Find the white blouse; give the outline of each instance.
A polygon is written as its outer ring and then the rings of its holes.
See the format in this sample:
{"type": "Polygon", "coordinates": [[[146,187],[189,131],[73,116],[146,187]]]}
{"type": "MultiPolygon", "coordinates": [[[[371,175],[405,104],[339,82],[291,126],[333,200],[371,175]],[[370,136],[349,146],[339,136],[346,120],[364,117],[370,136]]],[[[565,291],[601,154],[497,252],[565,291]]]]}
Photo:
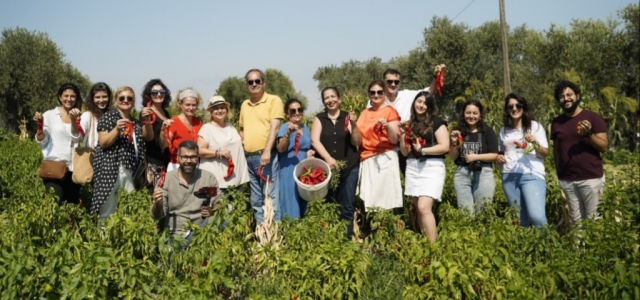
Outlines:
{"type": "MultiPolygon", "coordinates": [[[[507,161],[504,165],[502,172],[505,173],[510,173],[531,174],[544,179],[545,175],[544,159],[538,157],[535,150],[525,155],[524,153],[524,149],[517,148],[513,141],[524,142],[524,134],[521,128],[515,129],[507,128],[503,127],[500,131],[499,140],[499,150],[504,151],[504,155],[507,161]]],[[[532,134],[541,146],[547,148],[548,144],[544,129],[537,121],[532,121],[530,133],[532,134]]]]}
{"type": "Polygon", "coordinates": [[[91,112],[87,111],[81,115],[80,120],[80,125],[85,133],[84,137],[83,142],[84,147],[96,148],[98,141],[97,122],[99,121],[94,117],[92,116],[91,112]]]}
{"type": "Polygon", "coordinates": [[[36,136],[36,141],[41,148],[42,153],[45,160],[63,161],[67,164],[69,171],[73,171],[73,151],[78,145],[79,137],[75,137],[70,134],[71,130],[71,124],[62,123],[61,114],[58,107],[47,111],[43,115],[44,120],[43,127],[44,139],[38,143],[36,136]]]}

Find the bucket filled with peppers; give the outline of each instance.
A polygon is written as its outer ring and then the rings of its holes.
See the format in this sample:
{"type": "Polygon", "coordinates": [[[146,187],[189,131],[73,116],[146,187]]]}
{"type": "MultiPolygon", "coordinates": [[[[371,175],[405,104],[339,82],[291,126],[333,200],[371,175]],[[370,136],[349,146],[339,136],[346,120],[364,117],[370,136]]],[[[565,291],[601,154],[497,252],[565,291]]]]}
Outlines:
{"type": "Polygon", "coordinates": [[[329,182],[332,175],[330,167],[325,161],[315,158],[308,158],[299,162],[294,169],[294,177],[300,197],[306,201],[310,201],[316,198],[323,198],[327,195],[329,188],[329,182]]]}

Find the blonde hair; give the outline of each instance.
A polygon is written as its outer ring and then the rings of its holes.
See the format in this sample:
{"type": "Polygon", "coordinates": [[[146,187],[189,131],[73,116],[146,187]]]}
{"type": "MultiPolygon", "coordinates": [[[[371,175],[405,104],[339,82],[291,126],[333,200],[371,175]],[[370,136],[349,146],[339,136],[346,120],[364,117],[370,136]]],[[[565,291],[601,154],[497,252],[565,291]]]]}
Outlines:
{"type": "Polygon", "coordinates": [[[181,111],[182,111],[181,107],[180,106],[185,98],[196,98],[196,106],[199,107],[203,101],[203,99],[200,93],[189,87],[178,91],[177,101],[174,102],[174,106],[176,110],[181,111]]]}
{"type": "Polygon", "coordinates": [[[135,107],[135,102],[136,98],[135,93],[131,87],[127,86],[122,86],[117,89],[114,94],[114,100],[115,100],[112,107],[117,108],[118,98],[119,94],[125,91],[129,91],[132,93],[133,97],[133,107],[135,107]]]}

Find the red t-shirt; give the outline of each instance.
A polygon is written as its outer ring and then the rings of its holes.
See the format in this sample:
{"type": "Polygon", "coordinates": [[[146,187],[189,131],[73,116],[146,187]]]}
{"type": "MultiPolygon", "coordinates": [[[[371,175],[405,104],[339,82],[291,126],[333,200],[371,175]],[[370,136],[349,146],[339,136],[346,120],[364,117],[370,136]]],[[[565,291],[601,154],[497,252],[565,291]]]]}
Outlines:
{"type": "Polygon", "coordinates": [[[189,130],[185,124],[181,120],[178,115],[171,118],[173,122],[169,129],[173,136],[172,140],[169,147],[170,151],[170,163],[179,163],[177,157],[177,150],[180,143],[186,140],[191,140],[197,142],[198,138],[198,134],[200,129],[203,125],[202,121],[198,117],[193,117],[192,122],[192,130],[189,130]]]}
{"type": "Polygon", "coordinates": [[[589,144],[588,138],[578,134],[577,129],[577,125],[579,121],[586,120],[592,124],[592,134],[607,132],[607,127],[602,117],[596,113],[583,109],[579,114],[573,117],[568,117],[565,113],[553,119],[550,136],[554,143],[555,152],[557,164],[556,169],[557,175],[560,180],[575,181],[601,178],[603,175],[603,166],[600,152],[589,144]]]}

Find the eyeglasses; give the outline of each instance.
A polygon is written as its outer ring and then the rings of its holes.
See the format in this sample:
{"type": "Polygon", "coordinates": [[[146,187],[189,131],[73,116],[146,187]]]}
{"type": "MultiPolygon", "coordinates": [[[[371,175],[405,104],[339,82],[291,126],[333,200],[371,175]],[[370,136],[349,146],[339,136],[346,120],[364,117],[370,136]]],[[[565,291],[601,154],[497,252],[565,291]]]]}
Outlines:
{"type": "Polygon", "coordinates": [[[119,96],[118,99],[119,102],[124,102],[126,98],[127,102],[133,102],[133,97],[131,96],[119,96]]]}
{"type": "Polygon", "coordinates": [[[514,107],[518,108],[516,109],[521,109],[523,108],[523,104],[518,103],[516,104],[510,104],[505,107],[509,110],[513,110],[514,107]]]}
{"type": "Polygon", "coordinates": [[[161,94],[159,95],[164,95],[166,94],[166,90],[162,89],[160,90],[151,90],[150,93],[152,95],[161,94]]]}
{"type": "Polygon", "coordinates": [[[247,84],[250,85],[254,85],[254,82],[256,85],[260,85],[262,82],[262,80],[261,79],[257,79],[255,80],[247,80],[247,84]]]}
{"type": "Polygon", "coordinates": [[[195,161],[200,157],[198,156],[188,156],[180,155],[179,157],[184,161],[195,161]]]}
{"type": "Polygon", "coordinates": [[[369,93],[369,95],[373,96],[377,94],[377,95],[381,96],[379,95],[383,95],[383,90],[370,90],[369,93]]]}
{"type": "Polygon", "coordinates": [[[304,109],[301,107],[296,109],[294,108],[290,108],[289,110],[289,114],[293,115],[294,114],[299,113],[299,114],[303,113],[304,109]]]}
{"type": "Polygon", "coordinates": [[[400,84],[400,80],[386,80],[386,83],[389,85],[398,85],[400,84]]]}

